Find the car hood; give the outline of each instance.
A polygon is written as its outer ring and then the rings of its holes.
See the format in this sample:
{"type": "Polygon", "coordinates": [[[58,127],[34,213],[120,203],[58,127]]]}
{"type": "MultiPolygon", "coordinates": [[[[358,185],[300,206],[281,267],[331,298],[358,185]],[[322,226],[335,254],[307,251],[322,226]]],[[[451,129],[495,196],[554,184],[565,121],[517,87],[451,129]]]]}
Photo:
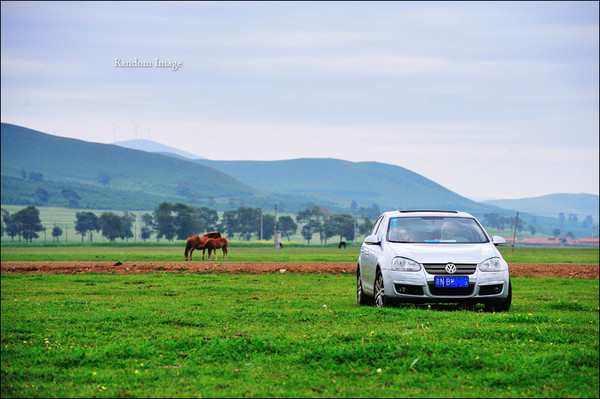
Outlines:
{"type": "Polygon", "coordinates": [[[500,256],[493,244],[489,243],[477,244],[418,244],[390,243],[391,247],[397,256],[409,258],[420,263],[471,263],[476,264],[495,256],[500,256]]]}

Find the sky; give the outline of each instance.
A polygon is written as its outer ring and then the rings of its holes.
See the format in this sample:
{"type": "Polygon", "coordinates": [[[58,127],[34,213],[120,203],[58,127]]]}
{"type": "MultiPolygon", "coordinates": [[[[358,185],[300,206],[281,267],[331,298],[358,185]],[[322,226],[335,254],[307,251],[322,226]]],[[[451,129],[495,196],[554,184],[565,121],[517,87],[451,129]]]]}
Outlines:
{"type": "Polygon", "coordinates": [[[376,161],[408,168],[465,197],[479,199],[514,199],[558,193],[599,193],[599,2],[588,2],[286,2],[1,2],[1,121],[60,136],[101,143],[141,139],[150,140],[214,160],[273,160],[326,157],[354,161],[376,161]]]}

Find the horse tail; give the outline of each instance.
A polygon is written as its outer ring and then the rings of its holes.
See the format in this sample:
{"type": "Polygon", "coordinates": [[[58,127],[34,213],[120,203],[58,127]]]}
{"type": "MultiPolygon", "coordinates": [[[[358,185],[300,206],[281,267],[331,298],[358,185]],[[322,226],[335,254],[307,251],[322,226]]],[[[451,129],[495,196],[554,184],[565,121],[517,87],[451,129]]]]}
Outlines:
{"type": "Polygon", "coordinates": [[[188,259],[188,255],[189,251],[191,248],[192,247],[191,240],[189,237],[186,242],[185,251],[184,253],[186,261],[188,259]]]}
{"type": "Polygon", "coordinates": [[[227,239],[223,237],[222,240],[223,240],[223,244],[222,248],[224,260],[226,260],[228,255],[228,241],[227,239]]]}

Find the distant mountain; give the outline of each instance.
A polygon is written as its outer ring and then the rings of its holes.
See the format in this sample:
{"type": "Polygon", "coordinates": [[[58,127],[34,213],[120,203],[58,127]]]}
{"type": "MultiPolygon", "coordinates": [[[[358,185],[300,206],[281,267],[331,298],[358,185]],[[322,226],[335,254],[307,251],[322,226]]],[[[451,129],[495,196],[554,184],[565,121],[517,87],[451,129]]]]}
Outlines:
{"type": "Polygon", "coordinates": [[[378,205],[382,211],[392,209],[430,208],[435,209],[457,209],[480,214],[499,211],[499,209],[467,199],[416,173],[402,167],[376,162],[351,162],[337,159],[321,158],[305,158],[301,159],[274,161],[227,161],[199,160],[195,162],[220,170],[237,179],[251,186],[283,196],[303,196],[317,203],[322,202],[334,203],[348,209],[353,201],[362,206],[378,205]]]}
{"type": "Polygon", "coordinates": [[[583,220],[589,215],[593,216],[594,223],[598,223],[599,219],[600,198],[598,195],[586,194],[551,194],[543,196],[530,198],[494,200],[484,201],[485,204],[494,205],[506,209],[512,209],[530,213],[536,215],[553,217],[557,218],[560,213],[564,213],[565,219],[570,214],[576,215],[579,220],[583,220]]]}
{"type": "Polygon", "coordinates": [[[353,207],[384,211],[394,209],[452,209],[470,212],[483,221],[486,214],[494,213],[513,218],[516,210],[520,211],[520,218],[526,227],[533,223],[539,233],[550,234],[559,226],[558,213],[579,215],[579,223],[564,223],[565,231],[571,231],[578,236],[598,235],[598,195],[588,198],[584,195],[566,198],[548,196],[545,202],[525,203],[489,201],[484,203],[473,201],[457,194],[423,176],[402,167],[375,162],[354,162],[325,158],[312,159],[308,158],[277,161],[216,161],[203,159],[189,160],[170,152],[169,156],[126,148],[116,145],[94,143],[50,135],[15,125],[1,123],[1,200],[3,205],[38,205],[95,209],[132,210],[152,210],[161,202],[181,202],[195,206],[207,206],[213,209],[224,210],[247,206],[271,209],[277,203],[281,212],[296,212],[318,204],[327,207],[332,211],[350,213],[353,207]],[[74,190],[81,197],[77,205],[70,204],[64,194],[64,190],[74,190]],[[594,230],[581,225],[587,213],[594,217],[594,230]]]}
{"type": "Polygon", "coordinates": [[[173,155],[181,157],[185,159],[205,159],[205,158],[182,150],[164,145],[150,140],[140,139],[135,139],[126,141],[114,142],[113,144],[121,147],[143,151],[147,152],[163,154],[164,155],[173,155]]]}
{"type": "MultiPolygon", "coordinates": [[[[99,207],[92,202],[97,200],[91,187],[101,187],[112,209],[121,209],[121,204],[126,201],[135,206],[150,210],[157,206],[156,202],[147,208],[147,197],[178,202],[197,203],[226,201],[241,198],[251,204],[266,200],[273,201],[268,194],[247,185],[219,171],[200,164],[171,157],[121,147],[116,145],[93,143],[50,135],[15,125],[1,123],[2,203],[15,202],[19,204],[27,204],[34,200],[37,187],[47,190],[51,187],[58,192],[50,196],[51,201],[64,201],[60,193],[61,188],[73,188],[82,198],[81,207],[99,207]],[[101,176],[107,177],[106,185],[102,184],[101,176]],[[84,196],[82,192],[89,192],[90,196],[84,196]]],[[[60,207],[60,203],[49,203],[60,207]]]]}

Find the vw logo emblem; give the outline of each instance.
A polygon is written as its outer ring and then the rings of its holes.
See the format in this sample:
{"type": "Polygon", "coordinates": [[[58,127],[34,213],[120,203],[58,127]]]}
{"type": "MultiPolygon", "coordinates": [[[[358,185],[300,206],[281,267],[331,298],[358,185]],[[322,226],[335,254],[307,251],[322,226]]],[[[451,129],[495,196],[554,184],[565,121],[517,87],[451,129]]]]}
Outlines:
{"type": "Polygon", "coordinates": [[[447,263],[445,267],[445,271],[449,274],[454,274],[456,272],[456,268],[455,264],[451,263],[447,263]]]}

